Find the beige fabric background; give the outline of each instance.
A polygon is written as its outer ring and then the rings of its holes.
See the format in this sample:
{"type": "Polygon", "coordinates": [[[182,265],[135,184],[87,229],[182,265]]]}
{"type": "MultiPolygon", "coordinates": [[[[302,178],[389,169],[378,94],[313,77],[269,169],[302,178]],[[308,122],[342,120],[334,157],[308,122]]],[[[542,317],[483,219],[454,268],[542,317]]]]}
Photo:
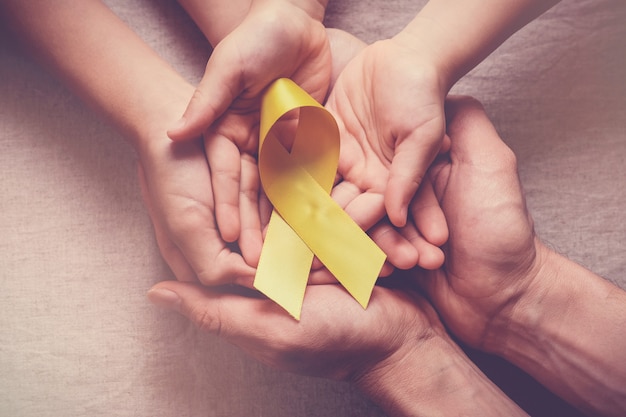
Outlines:
{"type": "MultiPolygon", "coordinates": [[[[347,384],[279,373],[253,362],[236,349],[210,336],[200,334],[182,318],[156,310],[145,299],[145,291],[155,282],[173,277],[158,254],[149,221],[140,201],[133,152],[121,137],[15,46],[14,40],[3,34],[0,43],[0,335],[0,417],[89,416],[146,416],[157,417],[236,416],[309,417],[348,416],[382,416],[381,412],[347,384]]],[[[539,235],[559,251],[622,286],[626,286],[626,164],[626,3],[620,0],[566,0],[513,37],[454,88],[482,100],[497,127],[519,157],[520,171],[539,235]]],[[[178,6],[171,0],[107,0],[111,7],[190,80],[197,81],[209,52],[207,44],[178,6]]],[[[330,0],[327,25],[347,29],[369,42],[395,34],[419,9],[425,1],[393,0],[330,0]]],[[[577,415],[518,371],[494,358],[473,354],[478,363],[533,415],[577,415]]]]}

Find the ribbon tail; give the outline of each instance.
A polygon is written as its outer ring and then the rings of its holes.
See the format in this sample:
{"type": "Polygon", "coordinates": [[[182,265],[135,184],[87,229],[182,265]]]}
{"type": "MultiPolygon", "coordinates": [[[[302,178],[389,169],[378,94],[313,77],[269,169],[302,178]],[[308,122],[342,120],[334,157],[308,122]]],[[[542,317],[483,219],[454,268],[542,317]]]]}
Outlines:
{"type": "Polygon", "coordinates": [[[299,320],[311,265],[314,254],[275,210],[271,216],[265,240],[272,243],[263,246],[254,282],[254,287],[283,308],[297,320],[299,320]]]}
{"type": "Polygon", "coordinates": [[[385,254],[370,238],[307,172],[295,166],[291,175],[278,178],[267,190],[268,194],[274,196],[275,206],[280,214],[300,238],[357,301],[366,309],[373,289],[386,258],[385,254]],[[278,191],[288,189],[288,194],[278,191]]]}

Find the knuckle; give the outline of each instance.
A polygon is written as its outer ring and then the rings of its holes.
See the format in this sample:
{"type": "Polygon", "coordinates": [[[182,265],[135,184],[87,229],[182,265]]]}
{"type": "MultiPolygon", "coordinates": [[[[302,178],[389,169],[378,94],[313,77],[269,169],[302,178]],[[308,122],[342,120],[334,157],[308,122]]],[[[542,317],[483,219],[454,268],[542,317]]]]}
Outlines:
{"type": "Polygon", "coordinates": [[[517,171],[518,164],[517,161],[517,157],[513,150],[507,146],[503,146],[501,152],[499,159],[502,169],[508,169],[517,171]]]}
{"type": "Polygon", "coordinates": [[[244,274],[240,267],[239,259],[234,260],[232,251],[227,247],[217,253],[212,255],[210,265],[197,268],[196,273],[198,279],[202,284],[210,286],[229,284],[233,283],[244,274]]]}
{"type": "Polygon", "coordinates": [[[201,331],[220,336],[222,329],[221,321],[219,319],[219,315],[215,314],[211,314],[207,309],[197,308],[190,311],[189,315],[192,321],[201,331]]]}
{"type": "Polygon", "coordinates": [[[202,84],[195,89],[191,99],[192,102],[202,103],[206,102],[208,98],[206,93],[205,93],[202,84]]]}
{"type": "Polygon", "coordinates": [[[221,273],[215,269],[206,269],[196,270],[196,275],[201,284],[208,286],[213,286],[218,285],[227,284],[234,279],[229,279],[230,275],[221,273]]]}

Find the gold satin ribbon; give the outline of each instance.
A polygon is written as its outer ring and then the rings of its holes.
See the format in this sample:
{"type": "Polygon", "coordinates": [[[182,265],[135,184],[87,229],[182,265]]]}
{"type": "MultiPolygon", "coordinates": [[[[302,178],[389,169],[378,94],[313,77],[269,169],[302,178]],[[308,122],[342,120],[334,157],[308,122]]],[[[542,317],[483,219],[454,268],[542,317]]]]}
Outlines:
{"type": "Polygon", "coordinates": [[[329,195],[332,188],[338,165],[339,151],[339,133],[335,120],[322,106],[290,80],[284,78],[275,81],[267,90],[262,98],[258,163],[262,187],[274,207],[267,232],[254,282],[256,288],[285,309],[298,321],[314,253],[346,289],[363,307],[367,307],[373,288],[386,257],[384,253],[329,195]],[[275,125],[285,114],[297,108],[299,115],[295,136],[289,152],[279,139],[275,125]]]}

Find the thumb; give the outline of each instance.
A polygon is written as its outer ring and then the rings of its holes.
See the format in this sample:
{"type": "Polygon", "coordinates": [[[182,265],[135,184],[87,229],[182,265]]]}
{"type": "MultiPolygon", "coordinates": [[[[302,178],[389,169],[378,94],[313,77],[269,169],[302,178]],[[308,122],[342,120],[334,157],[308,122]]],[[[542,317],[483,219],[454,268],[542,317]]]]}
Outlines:
{"type": "Polygon", "coordinates": [[[209,59],[205,72],[192,97],[182,117],[167,132],[168,136],[175,141],[190,140],[199,136],[224,113],[237,97],[242,93],[245,86],[240,71],[235,70],[237,67],[228,54],[222,53],[222,49],[218,45],[209,59]]]}
{"type": "Polygon", "coordinates": [[[261,305],[270,301],[266,299],[248,297],[216,287],[209,288],[196,284],[177,281],[163,281],[152,287],[147,294],[148,301],[159,307],[178,312],[187,318],[203,331],[230,339],[243,332],[248,327],[251,332],[254,323],[262,321],[253,319],[259,316],[261,305]]]}
{"type": "Polygon", "coordinates": [[[485,168],[492,167],[504,160],[508,160],[507,156],[512,152],[502,141],[480,102],[471,97],[463,96],[450,97],[446,102],[447,132],[451,140],[451,156],[458,161],[485,168]]]}
{"type": "Polygon", "coordinates": [[[385,192],[385,207],[389,218],[394,226],[403,227],[406,223],[409,204],[417,191],[423,179],[428,168],[441,148],[443,136],[443,126],[433,128],[429,133],[425,134],[423,129],[417,129],[404,139],[398,142],[391,164],[389,180],[385,192]]]}

